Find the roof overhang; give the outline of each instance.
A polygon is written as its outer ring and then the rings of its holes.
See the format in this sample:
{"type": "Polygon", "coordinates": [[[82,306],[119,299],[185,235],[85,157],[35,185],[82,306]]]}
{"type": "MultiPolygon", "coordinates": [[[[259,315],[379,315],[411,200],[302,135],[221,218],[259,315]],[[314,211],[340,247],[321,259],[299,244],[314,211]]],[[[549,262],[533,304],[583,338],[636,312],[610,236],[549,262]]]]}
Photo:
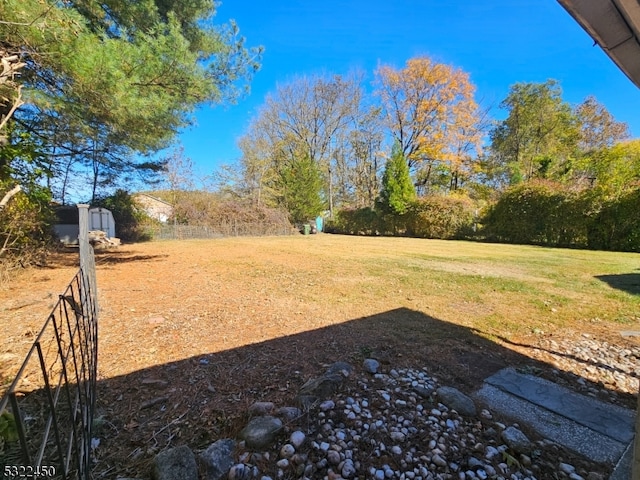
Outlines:
{"type": "Polygon", "coordinates": [[[636,86],[640,87],[640,0],[557,0],[601,47],[605,52],[632,81],[636,86]]]}

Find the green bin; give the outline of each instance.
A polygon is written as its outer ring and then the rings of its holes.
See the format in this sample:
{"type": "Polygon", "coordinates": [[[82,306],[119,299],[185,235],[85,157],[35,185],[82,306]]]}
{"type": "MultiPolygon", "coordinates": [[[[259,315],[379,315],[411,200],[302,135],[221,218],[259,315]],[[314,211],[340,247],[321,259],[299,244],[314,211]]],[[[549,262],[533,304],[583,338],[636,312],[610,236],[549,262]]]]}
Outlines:
{"type": "Polygon", "coordinates": [[[303,228],[304,235],[309,235],[311,231],[311,225],[309,224],[305,224],[304,223],[303,228]]]}

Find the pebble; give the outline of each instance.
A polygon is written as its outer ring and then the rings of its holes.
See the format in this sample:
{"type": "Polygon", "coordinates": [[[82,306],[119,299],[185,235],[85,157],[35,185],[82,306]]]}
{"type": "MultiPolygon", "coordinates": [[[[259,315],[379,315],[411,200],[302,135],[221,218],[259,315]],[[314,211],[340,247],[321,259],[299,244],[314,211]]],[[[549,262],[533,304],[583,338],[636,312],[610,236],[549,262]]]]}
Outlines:
{"type": "Polygon", "coordinates": [[[291,434],[290,439],[290,441],[293,446],[297,449],[304,443],[306,436],[302,431],[295,431],[291,434]]]}
{"type": "Polygon", "coordinates": [[[283,445],[280,451],[280,457],[284,459],[288,459],[292,457],[295,453],[296,451],[294,446],[290,444],[286,444],[284,445],[283,445]]]}
{"type": "Polygon", "coordinates": [[[335,408],[335,402],[331,400],[329,400],[322,402],[319,406],[320,410],[324,412],[331,410],[335,408]]]}
{"type": "Polygon", "coordinates": [[[351,459],[346,459],[348,460],[345,460],[343,467],[342,465],[341,473],[344,478],[350,478],[354,476],[356,472],[356,469],[354,463],[351,459]]]}
{"type": "Polygon", "coordinates": [[[365,371],[369,373],[374,374],[378,373],[378,368],[379,370],[380,365],[378,361],[374,359],[365,359],[363,363],[363,367],[365,371]]]}
{"type": "Polygon", "coordinates": [[[559,470],[569,475],[575,472],[575,467],[572,465],[564,463],[560,462],[562,463],[559,463],[559,470]]]}
{"type": "Polygon", "coordinates": [[[445,460],[439,455],[437,454],[433,456],[432,461],[434,464],[440,467],[445,467],[447,464],[446,460],[445,460]]]}
{"type": "Polygon", "coordinates": [[[338,465],[340,463],[341,459],[339,452],[338,452],[334,450],[329,450],[327,454],[327,459],[329,463],[330,464],[334,465],[338,465]]]}

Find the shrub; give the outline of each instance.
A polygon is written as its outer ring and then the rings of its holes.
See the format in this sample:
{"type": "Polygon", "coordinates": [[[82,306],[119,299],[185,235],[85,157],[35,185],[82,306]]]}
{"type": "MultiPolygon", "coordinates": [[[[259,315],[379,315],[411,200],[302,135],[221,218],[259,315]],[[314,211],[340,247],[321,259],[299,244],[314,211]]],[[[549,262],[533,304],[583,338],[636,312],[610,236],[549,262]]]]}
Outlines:
{"type": "Polygon", "coordinates": [[[547,181],[536,181],[517,185],[504,192],[497,202],[489,208],[482,222],[484,226],[482,233],[488,239],[503,242],[567,247],[572,246],[586,246],[587,230],[587,214],[590,209],[591,200],[587,195],[569,190],[563,185],[547,181]]]}
{"type": "Polygon", "coordinates": [[[406,213],[402,214],[389,212],[385,209],[372,209],[368,207],[359,209],[347,209],[339,211],[327,224],[325,231],[332,233],[339,233],[355,235],[402,235],[441,239],[460,238],[471,236],[474,222],[475,203],[467,197],[456,195],[448,196],[431,196],[418,199],[413,201],[408,204],[406,213]]]}
{"type": "MultiPolygon", "coordinates": [[[[47,249],[54,244],[52,231],[53,215],[50,202],[51,199],[48,190],[33,186],[18,193],[10,199],[4,208],[0,209],[0,276],[5,278],[13,268],[22,267],[42,261],[47,249]]],[[[7,183],[0,182],[0,198],[13,187],[7,183]]]]}
{"type": "Polygon", "coordinates": [[[241,224],[245,230],[252,230],[259,234],[263,234],[262,230],[273,225],[278,225],[280,232],[293,229],[288,219],[288,212],[281,208],[273,208],[262,205],[257,205],[252,202],[247,200],[243,201],[231,199],[222,199],[211,204],[206,216],[205,220],[202,224],[214,227],[219,229],[223,226],[232,224],[236,225],[241,224]]]}
{"type": "Polygon", "coordinates": [[[440,196],[433,195],[421,198],[411,203],[407,214],[403,220],[407,235],[425,238],[445,239],[462,238],[472,235],[476,207],[469,197],[457,195],[440,196]]]}
{"type": "Polygon", "coordinates": [[[594,249],[640,252],[640,217],[639,213],[640,199],[640,187],[626,192],[615,198],[602,200],[596,212],[592,215],[588,227],[588,247],[594,249]]]}
{"type": "Polygon", "coordinates": [[[357,209],[346,209],[338,211],[333,218],[326,221],[325,228],[325,232],[355,235],[374,235],[378,233],[380,220],[378,213],[369,207],[357,209]]]}

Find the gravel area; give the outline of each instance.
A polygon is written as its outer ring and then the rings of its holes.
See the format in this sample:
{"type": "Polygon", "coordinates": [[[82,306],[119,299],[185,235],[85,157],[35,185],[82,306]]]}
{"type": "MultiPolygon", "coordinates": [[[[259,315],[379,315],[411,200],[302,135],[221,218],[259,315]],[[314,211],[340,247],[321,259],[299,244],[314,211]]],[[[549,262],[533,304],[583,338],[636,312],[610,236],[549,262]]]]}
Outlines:
{"type": "MultiPolygon", "coordinates": [[[[464,417],[442,403],[437,392],[440,382],[425,369],[392,369],[385,373],[369,374],[359,369],[342,391],[303,414],[301,419],[285,424],[285,438],[267,452],[254,451],[241,442],[237,462],[229,471],[228,479],[247,479],[319,478],[335,480],[342,478],[391,479],[539,479],[556,478],[597,480],[607,478],[614,466],[594,463],[571,452],[548,440],[527,435],[526,427],[495,417],[489,410],[480,408],[477,417],[464,417]]],[[[616,371],[626,372],[637,357],[639,349],[618,349],[604,350],[600,359],[616,371]]],[[[617,376],[630,388],[637,384],[637,378],[629,372],[617,376]]],[[[588,341],[588,346],[595,346],[595,341],[588,341]]]]}
{"type": "MultiPolygon", "coordinates": [[[[538,435],[518,418],[508,418],[490,410],[476,400],[475,413],[453,405],[448,393],[453,390],[445,377],[433,374],[429,367],[405,368],[367,358],[361,364],[333,370],[347,375],[338,388],[311,404],[299,401],[306,392],[304,385],[296,399],[275,394],[271,402],[268,396],[248,407],[245,418],[249,425],[241,432],[241,425],[228,437],[219,437],[229,451],[222,464],[215,468],[219,475],[207,476],[201,467],[201,477],[209,480],[362,479],[383,480],[387,479],[412,480],[454,479],[541,480],[549,479],[602,480],[609,478],[615,465],[611,463],[598,463],[538,435]],[[266,441],[253,439],[254,444],[242,434],[256,418],[261,420],[259,429],[272,430],[266,441]]],[[[603,399],[629,408],[638,387],[637,361],[640,356],[640,347],[624,341],[618,346],[586,334],[562,339],[541,337],[534,346],[527,347],[534,357],[550,366],[544,369],[521,367],[528,373],[547,377],[579,393],[603,399]]],[[[334,367],[347,364],[337,361],[324,375],[306,382],[322,390],[334,367]]],[[[208,449],[202,445],[191,445],[199,459],[213,444],[208,449]]],[[[162,480],[174,477],[155,477],[162,480]]]]}
{"type": "MultiPolygon", "coordinates": [[[[628,341],[616,345],[609,342],[596,339],[589,334],[575,334],[575,340],[566,339],[558,340],[551,338],[542,338],[530,352],[531,357],[545,362],[556,368],[552,372],[556,377],[556,381],[567,384],[572,388],[581,393],[592,396],[605,396],[610,402],[619,404],[623,402],[621,396],[637,395],[639,390],[639,373],[638,368],[640,357],[640,347],[628,341]],[[568,378],[563,378],[560,372],[571,372],[568,378]]],[[[629,405],[627,400],[627,407],[633,408],[635,404],[629,405]]]]}

